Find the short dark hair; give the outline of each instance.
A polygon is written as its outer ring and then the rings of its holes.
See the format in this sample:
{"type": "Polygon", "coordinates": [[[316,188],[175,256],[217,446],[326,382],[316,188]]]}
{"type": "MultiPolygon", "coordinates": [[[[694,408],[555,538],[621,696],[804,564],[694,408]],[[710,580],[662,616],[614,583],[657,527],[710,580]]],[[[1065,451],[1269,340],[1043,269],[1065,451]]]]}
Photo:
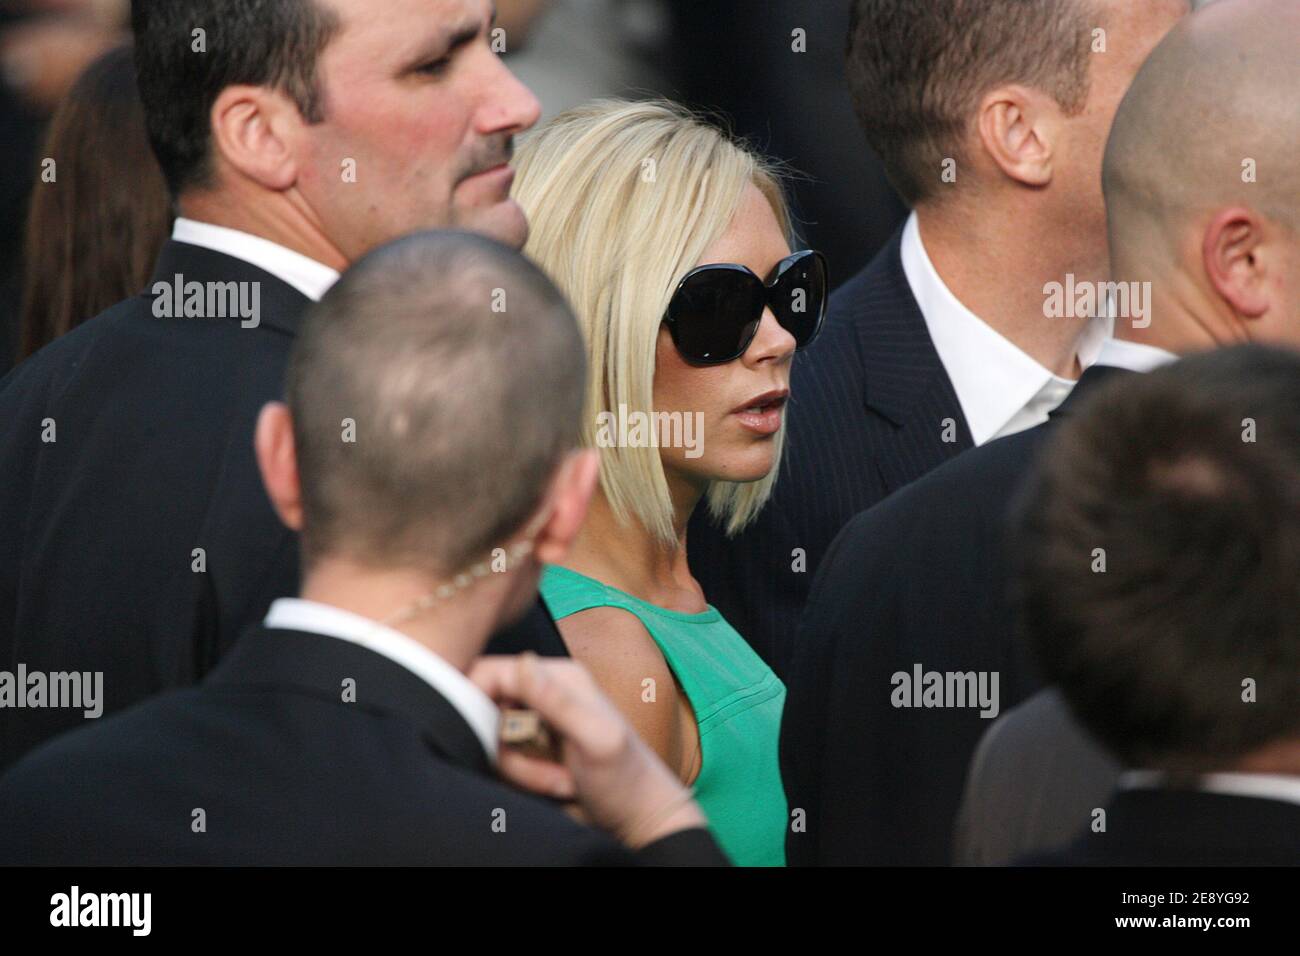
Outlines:
{"type": "Polygon", "coordinates": [[[1227,768],[1254,750],[1300,733],[1300,354],[1248,345],[1194,357],[1148,375],[1128,375],[1088,397],[1050,442],[1021,507],[1015,551],[1024,630],[1048,680],[1058,684],[1081,723],[1129,765],[1192,774],[1227,768]],[[1253,679],[1258,699],[1244,702],[1246,679],[1253,679]]]}
{"type": "Polygon", "coordinates": [[[970,126],[980,98],[995,86],[1015,81],[1048,91],[1069,114],[1082,110],[1086,100],[1095,0],[853,0],[847,42],[847,76],[854,109],[873,149],[880,157],[891,183],[907,203],[914,205],[934,195],[944,158],[961,159],[960,141],[970,126]]]}
{"type": "Polygon", "coordinates": [[[540,269],[515,250],[482,236],[459,232],[423,232],[391,242],[364,256],[308,311],[294,345],[288,370],[287,398],[293,417],[303,505],[302,553],[306,568],[325,555],[341,556],[370,567],[405,567],[442,575],[464,571],[519,530],[539,504],[563,454],[578,446],[586,376],[586,352],[577,322],[562,295],[540,269]]]}
{"type": "Polygon", "coordinates": [[[311,0],[132,0],[132,15],[138,83],[152,145],[173,197],[188,187],[206,185],[210,180],[210,112],[219,94],[229,85],[244,84],[276,88],[291,98],[307,122],[319,122],[325,113],[315,71],[318,57],[340,25],[337,14],[311,0]],[[204,52],[195,52],[195,31],[202,29],[204,52]]]}

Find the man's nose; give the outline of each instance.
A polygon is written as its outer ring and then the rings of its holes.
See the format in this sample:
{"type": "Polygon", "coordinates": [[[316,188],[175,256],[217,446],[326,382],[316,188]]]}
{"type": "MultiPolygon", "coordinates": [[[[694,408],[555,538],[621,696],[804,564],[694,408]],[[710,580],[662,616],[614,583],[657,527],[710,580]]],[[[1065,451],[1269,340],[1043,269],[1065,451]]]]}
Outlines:
{"type": "Polygon", "coordinates": [[[484,94],[480,111],[480,132],[485,134],[503,132],[513,134],[522,132],[532,127],[541,115],[541,104],[531,90],[517,78],[499,58],[494,55],[491,58],[490,75],[485,78],[483,88],[484,94]]]}

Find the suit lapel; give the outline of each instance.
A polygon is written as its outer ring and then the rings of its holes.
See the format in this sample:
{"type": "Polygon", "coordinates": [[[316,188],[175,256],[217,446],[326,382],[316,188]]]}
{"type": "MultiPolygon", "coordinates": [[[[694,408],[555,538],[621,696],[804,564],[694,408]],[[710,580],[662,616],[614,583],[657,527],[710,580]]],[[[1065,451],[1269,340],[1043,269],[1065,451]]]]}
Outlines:
{"type": "MultiPolygon", "coordinates": [[[[875,458],[886,491],[891,493],[973,446],[973,440],[956,392],[935,348],[923,316],[908,283],[901,259],[902,228],[898,230],[870,267],[855,298],[847,303],[864,371],[864,405],[894,426],[874,436],[875,458]]],[[[1083,397],[1107,379],[1128,370],[1096,364],[1084,372],[1074,390],[1052,415],[1067,415],[1083,397]]]]}
{"type": "Polygon", "coordinates": [[[454,764],[487,776],[495,774],[481,743],[461,714],[432,686],[417,675],[380,654],[353,643],[325,635],[255,627],[246,632],[207,679],[216,684],[266,685],[329,699],[340,706],[402,717],[418,727],[428,746],[454,764]]]}
{"type": "Polygon", "coordinates": [[[864,403],[894,426],[891,432],[880,435],[877,459],[886,490],[893,492],[974,444],[953,386],[932,342],[925,321],[908,284],[901,261],[901,228],[880,254],[852,307],[864,373],[864,403]]]}

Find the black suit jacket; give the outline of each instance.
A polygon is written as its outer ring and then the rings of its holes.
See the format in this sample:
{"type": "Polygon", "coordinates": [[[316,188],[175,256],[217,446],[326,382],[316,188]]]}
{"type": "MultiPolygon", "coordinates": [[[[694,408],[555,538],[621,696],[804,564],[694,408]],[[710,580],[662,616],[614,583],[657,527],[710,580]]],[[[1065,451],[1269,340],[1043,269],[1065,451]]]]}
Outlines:
{"type": "Polygon", "coordinates": [[[727,539],[703,508],[697,509],[688,532],[690,564],[707,597],[780,676],[784,677],[811,582],[832,540],[850,518],[972,445],[967,422],[902,269],[900,229],[869,265],[832,295],[821,337],[793,363],[785,456],[773,495],[759,518],[735,539],[727,539]],[[802,548],[803,564],[794,551],[802,548]]]}
{"type": "Polygon", "coordinates": [[[1094,833],[1089,829],[1064,850],[1022,860],[1020,865],[1117,866],[1300,866],[1300,805],[1278,800],[1175,789],[1134,789],[1119,791],[1106,811],[1106,832],[1094,833]]]}
{"type": "Polygon", "coordinates": [[[42,745],[17,763],[0,782],[0,865],[591,865],[636,863],[725,865],[727,860],[704,829],[682,831],[632,854],[601,833],[578,824],[545,800],[510,789],[496,778],[480,742],[462,716],[428,682],[380,654],[334,636],[252,628],[201,685],[162,695],[42,745]],[[344,686],[355,687],[355,700],[345,701],[344,686]]]}
{"type": "MultiPolygon", "coordinates": [[[[31,671],[102,671],[106,712],[116,711],[152,694],[199,680],[248,624],[260,621],[272,599],[298,593],[297,538],[280,524],[262,488],[253,450],[254,425],[263,403],[281,397],[286,362],[306,296],[248,262],[193,245],[167,242],[152,281],[242,282],[260,283],[260,325],[244,329],[239,318],[157,318],[149,290],[84,323],[22,364],[0,382],[0,464],[0,668],[14,670],[21,661],[31,671]]],[[[9,710],[0,724],[0,770],[37,743],[82,721],[80,709],[9,710]]],[[[529,646],[543,652],[564,653],[555,626],[539,605],[497,651],[529,646]]]]}
{"type": "MultiPolygon", "coordinates": [[[[1008,509],[1053,425],[1049,423],[973,449],[851,520],[831,546],[814,585],[789,674],[781,740],[782,771],[790,807],[807,811],[807,830],[787,835],[787,860],[792,864],[948,865],[951,861],[954,824],[971,755],[990,722],[975,708],[894,708],[892,674],[915,671],[997,673],[999,711],[1012,707],[1041,686],[1014,631],[1004,537],[1008,509]]],[[[1117,370],[1095,366],[1087,371],[1051,420],[1068,413],[1080,397],[1117,370]]]]}

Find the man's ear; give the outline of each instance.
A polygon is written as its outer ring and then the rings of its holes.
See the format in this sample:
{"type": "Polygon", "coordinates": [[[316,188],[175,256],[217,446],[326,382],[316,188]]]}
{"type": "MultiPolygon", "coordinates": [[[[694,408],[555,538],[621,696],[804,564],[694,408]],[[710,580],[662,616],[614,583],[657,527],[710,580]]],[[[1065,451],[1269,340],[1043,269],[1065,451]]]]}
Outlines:
{"type": "Polygon", "coordinates": [[[1256,213],[1246,207],[1230,207],[1217,212],[1207,226],[1202,238],[1202,260],[1209,283],[1218,296],[1231,307],[1235,314],[1245,319],[1258,319],[1270,310],[1268,287],[1270,260],[1264,239],[1264,223],[1256,213]]]}
{"type": "Polygon", "coordinates": [[[979,138],[988,157],[1005,176],[1028,186],[1046,186],[1051,182],[1053,171],[1053,148],[1059,133],[1059,111],[1045,94],[1017,85],[1010,85],[990,91],[980,103],[977,126],[979,138]]]}
{"type": "Polygon", "coordinates": [[[268,189],[282,191],[292,187],[298,179],[299,161],[293,148],[304,122],[295,104],[282,93],[265,87],[246,85],[234,85],[224,88],[215,101],[210,116],[214,155],[240,173],[268,189]]]}
{"type": "Polygon", "coordinates": [[[550,508],[550,515],[535,539],[534,555],[538,561],[550,564],[560,563],[567,555],[585,520],[590,500],[597,483],[599,472],[599,452],[594,449],[582,449],[570,453],[558,468],[543,508],[550,508]]]}
{"type": "Polygon", "coordinates": [[[302,503],[292,417],[288,408],[283,402],[270,402],[263,407],[259,415],[255,433],[255,452],[264,487],[271,502],[280,519],[291,531],[302,531],[302,503]]]}

